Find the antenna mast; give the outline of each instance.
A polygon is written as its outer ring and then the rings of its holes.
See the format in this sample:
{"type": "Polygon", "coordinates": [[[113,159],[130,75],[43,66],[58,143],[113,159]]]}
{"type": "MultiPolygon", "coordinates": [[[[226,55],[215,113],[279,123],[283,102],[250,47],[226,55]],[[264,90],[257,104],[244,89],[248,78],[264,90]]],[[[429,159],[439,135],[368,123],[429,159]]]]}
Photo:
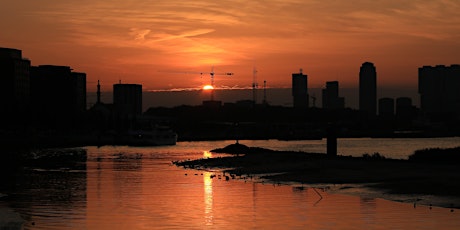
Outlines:
{"type": "Polygon", "coordinates": [[[267,104],[266,95],[266,80],[264,80],[264,95],[263,104],[267,104]]]}
{"type": "Polygon", "coordinates": [[[97,90],[97,102],[95,103],[100,104],[101,102],[101,98],[100,83],[98,79],[97,90]]]}
{"type": "Polygon", "coordinates": [[[257,79],[257,71],[255,67],[253,69],[253,81],[252,85],[253,91],[253,102],[255,106],[257,103],[257,86],[258,88],[257,79]]]}

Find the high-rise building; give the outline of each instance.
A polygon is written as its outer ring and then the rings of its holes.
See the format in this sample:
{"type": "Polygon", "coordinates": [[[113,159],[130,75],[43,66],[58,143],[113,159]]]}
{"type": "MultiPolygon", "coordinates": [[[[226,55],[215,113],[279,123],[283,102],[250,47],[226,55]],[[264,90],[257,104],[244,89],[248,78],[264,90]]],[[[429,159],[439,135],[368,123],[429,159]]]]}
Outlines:
{"type": "Polygon", "coordinates": [[[30,60],[23,58],[21,50],[9,48],[0,48],[0,82],[1,80],[0,89],[0,106],[3,115],[15,117],[28,111],[30,104],[30,60]]]}
{"type": "Polygon", "coordinates": [[[65,121],[79,117],[86,109],[86,74],[82,73],[72,72],[72,69],[68,66],[40,65],[40,66],[31,66],[31,100],[33,104],[33,109],[35,113],[41,121],[47,121],[53,123],[56,121],[65,121]]]}
{"type": "Polygon", "coordinates": [[[326,88],[322,89],[322,107],[326,109],[339,109],[344,108],[344,103],[345,105],[344,99],[343,97],[339,97],[339,82],[337,81],[329,81],[331,82],[326,82],[326,88]]]}
{"type": "Polygon", "coordinates": [[[84,113],[86,110],[87,103],[86,92],[86,73],[77,72],[73,72],[71,73],[73,84],[74,95],[75,105],[75,112],[78,113],[84,113]]]}
{"type": "Polygon", "coordinates": [[[460,65],[452,65],[450,66],[439,65],[435,66],[424,66],[418,69],[418,80],[419,86],[418,90],[420,95],[421,109],[422,113],[429,116],[437,114],[455,114],[460,115],[460,65]]]}
{"type": "Polygon", "coordinates": [[[393,98],[380,98],[379,101],[379,115],[382,117],[390,117],[394,116],[395,112],[395,102],[393,98]]]}
{"type": "Polygon", "coordinates": [[[301,68],[299,73],[293,73],[292,76],[292,87],[293,103],[293,107],[296,108],[308,108],[309,106],[308,84],[308,76],[302,73],[302,69],[301,68]]]}
{"type": "Polygon", "coordinates": [[[360,68],[359,77],[359,108],[361,111],[365,111],[370,115],[376,115],[377,103],[377,78],[376,69],[373,63],[369,62],[364,62],[360,68]]]}
{"type": "Polygon", "coordinates": [[[396,100],[396,116],[399,120],[403,120],[405,121],[410,120],[416,117],[417,113],[415,106],[412,105],[412,99],[408,97],[398,97],[396,100]]]}
{"type": "Polygon", "coordinates": [[[399,113],[404,112],[402,111],[413,107],[412,103],[412,99],[408,97],[398,97],[396,100],[396,113],[399,113]]]}
{"type": "Polygon", "coordinates": [[[142,114],[142,85],[138,84],[118,84],[113,84],[113,103],[115,111],[118,115],[125,116],[136,116],[142,114]]]}

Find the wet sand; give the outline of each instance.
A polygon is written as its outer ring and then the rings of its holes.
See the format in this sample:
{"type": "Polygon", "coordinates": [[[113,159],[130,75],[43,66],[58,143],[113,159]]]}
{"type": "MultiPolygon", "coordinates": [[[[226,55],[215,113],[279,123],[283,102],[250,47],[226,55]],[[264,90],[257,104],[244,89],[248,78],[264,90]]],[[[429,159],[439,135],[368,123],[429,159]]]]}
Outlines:
{"type": "Polygon", "coordinates": [[[235,155],[214,158],[193,160],[174,163],[179,166],[201,169],[221,169],[233,177],[243,179],[249,176],[255,176],[263,180],[267,180],[273,183],[296,183],[311,187],[328,185],[343,185],[344,190],[354,184],[374,191],[376,197],[398,201],[417,202],[421,204],[438,206],[450,208],[460,208],[460,176],[459,163],[454,161],[433,162],[387,159],[380,156],[353,157],[347,156],[328,156],[322,153],[311,153],[269,150],[260,148],[250,148],[243,145],[232,145],[222,149],[217,149],[212,152],[230,153],[235,155]]]}

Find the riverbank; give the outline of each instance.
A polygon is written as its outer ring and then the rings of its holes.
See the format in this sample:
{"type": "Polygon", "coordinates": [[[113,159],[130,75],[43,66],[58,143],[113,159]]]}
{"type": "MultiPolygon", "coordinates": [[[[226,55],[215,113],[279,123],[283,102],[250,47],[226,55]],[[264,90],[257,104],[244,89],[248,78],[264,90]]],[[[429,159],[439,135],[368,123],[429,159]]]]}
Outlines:
{"type": "MultiPolygon", "coordinates": [[[[17,230],[23,229],[23,225],[25,221],[23,220],[19,214],[10,208],[0,200],[0,229],[5,229],[14,230],[19,229],[17,230]]],[[[0,199],[2,196],[2,194],[0,194],[0,199]]]]}
{"type": "Polygon", "coordinates": [[[213,169],[220,168],[236,178],[244,178],[248,176],[257,176],[262,180],[266,180],[276,183],[296,183],[313,187],[326,184],[350,186],[349,184],[359,184],[370,190],[379,191],[377,197],[400,201],[399,196],[413,197],[418,203],[453,208],[460,208],[460,176],[458,154],[438,154],[443,150],[436,150],[420,152],[407,160],[388,159],[377,154],[359,157],[341,156],[331,157],[321,153],[311,153],[287,151],[276,151],[267,149],[247,147],[236,143],[223,149],[212,150],[216,152],[235,154],[234,156],[192,160],[174,163],[179,166],[200,169],[213,169]],[[428,200],[419,197],[433,197],[428,200]]]}

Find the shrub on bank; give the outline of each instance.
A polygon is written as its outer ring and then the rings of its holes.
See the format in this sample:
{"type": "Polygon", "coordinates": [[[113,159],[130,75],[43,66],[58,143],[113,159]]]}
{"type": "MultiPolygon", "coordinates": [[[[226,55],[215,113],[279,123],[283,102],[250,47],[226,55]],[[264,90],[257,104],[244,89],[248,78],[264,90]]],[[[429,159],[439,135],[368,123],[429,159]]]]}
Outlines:
{"type": "Polygon", "coordinates": [[[429,149],[416,150],[413,154],[409,156],[409,161],[420,162],[438,162],[454,164],[459,164],[460,162],[460,147],[457,147],[453,148],[448,148],[444,149],[440,148],[427,148],[429,149]]]}

